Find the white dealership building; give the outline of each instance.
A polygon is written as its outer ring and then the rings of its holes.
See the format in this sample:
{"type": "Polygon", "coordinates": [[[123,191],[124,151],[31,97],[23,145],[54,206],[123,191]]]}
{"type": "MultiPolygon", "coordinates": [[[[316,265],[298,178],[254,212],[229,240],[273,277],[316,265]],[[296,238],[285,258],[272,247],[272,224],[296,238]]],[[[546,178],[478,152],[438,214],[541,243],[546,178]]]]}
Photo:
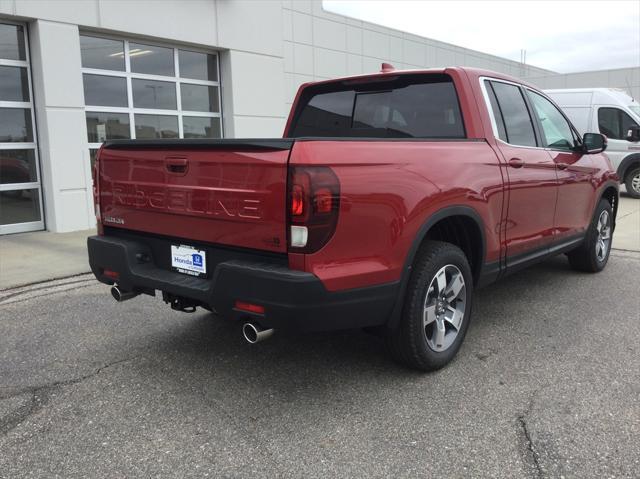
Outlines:
{"type": "Polygon", "coordinates": [[[640,98],[640,69],[634,68],[560,75],[547,70],[326,12],[320,0],[0,0],[0,234],[39,230],[62,232],[92,228],[95,224],[92,197],[91,160],[102,140],[113,138],[208,137],[281,137],[290,104],[300,83],[379,70],[382,62],[390,62],[400,69],[460,65],[486,68],[524,78],[545,88],[610,86],[629,89],[640,98]]]}

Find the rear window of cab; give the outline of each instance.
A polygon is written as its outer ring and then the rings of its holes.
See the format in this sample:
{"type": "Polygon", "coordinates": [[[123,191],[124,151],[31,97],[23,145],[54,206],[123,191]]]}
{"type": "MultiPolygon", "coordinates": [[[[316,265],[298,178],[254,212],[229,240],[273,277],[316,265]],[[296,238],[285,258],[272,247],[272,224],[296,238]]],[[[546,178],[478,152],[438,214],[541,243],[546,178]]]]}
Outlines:
{"type": "Polygon", "coordinates": [[[457,94],[451,77],[443,74],[422,74],[418,75],[402,75],[364,83],[353,81],[330,83],[307,87],[303,90],[288,137],[331,137],[461,139],[466,137],[457,94]]]}

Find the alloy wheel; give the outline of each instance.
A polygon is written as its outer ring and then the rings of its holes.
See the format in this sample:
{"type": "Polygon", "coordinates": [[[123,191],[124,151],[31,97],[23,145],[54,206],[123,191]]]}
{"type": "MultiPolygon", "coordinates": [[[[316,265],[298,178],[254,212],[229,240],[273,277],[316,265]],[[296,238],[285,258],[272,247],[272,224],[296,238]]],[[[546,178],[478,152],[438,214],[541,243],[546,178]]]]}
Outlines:
{"type": "Polygon", "coordinates": [[[598,234],[595,247],[596,257],[601,264],[605,260],[608,254],[611,243],[611,225],[610,216],[609,211],[605,210],[600,213],[596,228],[598,234]]]}
{"type": "Polygon", "coordinates": [[[460,330],[465,316],[466,300],[466,287],[464,278],[459,268],[450,264],[441,268],[430,282],[424,302],[423,317],[423,328],[428,346],[436,352],[442,352],[448,349],[454,342],[460,330]]]}

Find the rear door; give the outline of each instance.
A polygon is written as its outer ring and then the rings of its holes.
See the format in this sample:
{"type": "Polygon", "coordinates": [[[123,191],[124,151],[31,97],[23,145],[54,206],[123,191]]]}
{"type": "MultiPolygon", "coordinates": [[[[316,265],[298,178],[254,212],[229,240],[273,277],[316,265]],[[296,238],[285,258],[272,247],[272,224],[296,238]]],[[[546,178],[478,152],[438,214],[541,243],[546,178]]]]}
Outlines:
{"type": "Polygon", "coordinates": [[[513,266],[527,254],[537,250],[542,250],[549,245],[553,237],[553,225],[557,194],[556,165],[543,147],[539,144],[531,114],[520,85],[500,80],[484,80],[484,89],[490,104],[490,111],[498,139],[497,143],[507,165],[508,185],[508,209],[505,227],[507,266],[513,266]]]}
{"type": "Polygon", "coordinates": [[[286,197],[287,163],[293,140],[193,140],[151,141],[138,140],[107,143],[99,153],[99,200],[102,223],[107,226],[187,240],[233,246],[286,253],[286,197]]]}

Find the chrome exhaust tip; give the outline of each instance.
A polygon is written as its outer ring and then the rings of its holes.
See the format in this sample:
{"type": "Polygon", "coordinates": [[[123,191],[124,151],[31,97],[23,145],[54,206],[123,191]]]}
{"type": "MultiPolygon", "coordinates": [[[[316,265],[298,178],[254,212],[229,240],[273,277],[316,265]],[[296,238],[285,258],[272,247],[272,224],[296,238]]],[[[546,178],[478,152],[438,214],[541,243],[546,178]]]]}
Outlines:
{"type": "Polygon", "coordinates": [[[248,322],[243,325],[242,330],[243,336],[245,340],[251,344],[255,344],[259,342],[267,339],[273,335],[275,329],[263,329],[255,323],[248,322]]]}
{"type": "Polygon", "coordinates": [[[119,302],[125,301],[133,298],[139,295],[137,294],[139,293],[125,291],[121,290],[119,286],[113,286],[111,289],[111,293],[114,299],[119,302]]]}

